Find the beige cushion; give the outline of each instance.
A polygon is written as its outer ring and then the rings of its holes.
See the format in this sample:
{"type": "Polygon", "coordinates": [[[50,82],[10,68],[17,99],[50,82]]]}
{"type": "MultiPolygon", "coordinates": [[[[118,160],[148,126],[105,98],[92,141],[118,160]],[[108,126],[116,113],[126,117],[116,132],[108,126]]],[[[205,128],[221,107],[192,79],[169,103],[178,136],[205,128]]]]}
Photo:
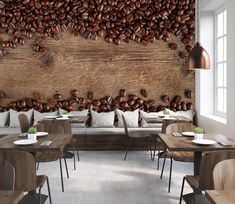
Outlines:
{"type": "MultiPolygon", "coordinates": [[[[90,110],[86,109],[85,110],[79,111],[71,111],[67,114],[69,115],[74,116],[87,116],[88,115],[88,111],[90,110]]],[[[59,110],[59,114],[62,115],[66,110],[60,108],[59,110]]]]}
{"type": "Polygon", "coordinates": [[[140,111],[140,117],[141,123],[141,127],[153,127],[160,128],[162,127],[162,123],[158,122],[159,121],[161,120],[159,116],[161,116],[161,112],[159,115],[159,112],[152,112],[148,113],[141,110],[140,111]],[[149,120],[153,120],[155,122],[148,122],[148,118],[149,120]]]}
{"type": "Polygon", "coordinates": [[[27,117],[29,121],[30,124],[32,120],[33,110],[34,109],[31,109],[25,112],[23,111],[18,112],[12,109],[10,109],[10,123],[9,127],[12,128],[19,128],[20,126],[20,125],[18,117],[19,114],[25,114],[27,117]]]}
{"type": "Polygon", "coordinates": [[[122,114],[123,115],[124,115],[126,123],[128,128],[131,127],[138,127],[139,115],[139,109],[137,109],[134,111],[128,111],[124,112],[118,109],[116,109],[116,112],[118,120],[118,127],[124,127],[123,122],[122,114]]]}
{"type": "Polygon", "coordinates": [[[58,111],[52,112],[48,112],[42,113],[38,111],[34,110],[33,113],[34,111],[34,124],[35,126],[38,122],[39,121],[45,118],[45,116],[57,116],[58,115],[58,111]]]}
{"type": "Polygon", "coordinates": [[[5,111],[7,112],[1,112],[0,115],[0,127],[6,127],[8,121],[9,115],[9,111],[5,111]]]}
{"type": "Polygon", "coordinates": [[[92,122],[91,125],[93,127],[113,127],[114,123],[115,112],[114,111],[108,112],[106,112],[98,113],[92,110],[91,111],[92,122]]]}

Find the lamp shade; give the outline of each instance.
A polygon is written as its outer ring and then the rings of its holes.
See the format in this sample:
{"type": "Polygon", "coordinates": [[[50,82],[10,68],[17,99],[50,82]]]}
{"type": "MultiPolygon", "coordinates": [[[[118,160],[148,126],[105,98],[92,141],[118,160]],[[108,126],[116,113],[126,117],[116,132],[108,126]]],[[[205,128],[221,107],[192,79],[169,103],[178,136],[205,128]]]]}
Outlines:
{"type": "Polygon", "coordinates": [[[188,59],[188,69],[191,70],[206,70],[210,69],[210,61],[209,56],[206,50],[201,46],[199,42],[197,42],[194,47],[189,54],[188,59]]]}

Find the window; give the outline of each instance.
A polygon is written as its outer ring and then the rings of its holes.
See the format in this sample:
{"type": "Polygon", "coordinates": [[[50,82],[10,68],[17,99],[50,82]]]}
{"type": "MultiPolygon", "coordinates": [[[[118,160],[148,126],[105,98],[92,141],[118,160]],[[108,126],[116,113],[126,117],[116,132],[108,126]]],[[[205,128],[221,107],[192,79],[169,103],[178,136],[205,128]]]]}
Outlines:
{"type": "Polygon", "coordinates": [[[227,107],[227,10],[221,10],[223,11],[216,12],[215,19],[215,26],[216,30],[215,35],[215,115],[222,117],[226,117],[227,107]]]}

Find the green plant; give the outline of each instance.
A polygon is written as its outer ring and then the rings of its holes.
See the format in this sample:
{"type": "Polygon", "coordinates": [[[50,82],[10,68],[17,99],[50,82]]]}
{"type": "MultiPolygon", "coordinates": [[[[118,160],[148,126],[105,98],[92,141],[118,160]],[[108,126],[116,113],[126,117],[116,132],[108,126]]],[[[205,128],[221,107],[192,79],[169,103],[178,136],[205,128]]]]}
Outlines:
{"type": "Polygon", "coordinates": [[[197,134],[203,134],[203,128],[197,127],[195,128],[194,129],[194,133],[197,134]]]}
{"type": "Polygon", "coordinates": [[[27,133],[30,134],[36,134],[37,133],[37,129],[33,127],[29,128],[27,133]]]}
{"type": "Polygon", "coordinates": [[[164,113],[164,115],[170,115],[170,112],[167,110],[165,110],[164,113]]]}
{"type": "Polygon", "coordinates": [[[68,113],[69,112],[65,111],[64,110],[63,115],[67,115],[68,113]]]}

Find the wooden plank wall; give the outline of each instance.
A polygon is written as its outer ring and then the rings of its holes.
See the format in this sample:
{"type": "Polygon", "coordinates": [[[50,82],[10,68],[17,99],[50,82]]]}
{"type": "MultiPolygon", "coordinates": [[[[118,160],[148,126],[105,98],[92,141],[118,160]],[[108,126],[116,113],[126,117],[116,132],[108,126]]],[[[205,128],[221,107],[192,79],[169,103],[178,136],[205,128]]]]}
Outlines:
{"type": "MultiPolygon", "coordinates": [[[[51,97],[54,93],[59,92],[66,98],[70,96],[70,90],[74,89],[78,89],[82,97],[86,97],[88,91],[94,91],[94,98],[100,98],[108,95],[117,96],[120,89],[125,88],[129,94],[139,94],[140,88],[145,88],[148,92],[149,98],[159,101],[161,95],[167,94],[172,96],[177,94],[183,96],[185,89],[190,89],[194,93],[195,85],[194,72],[186,75],[182,71],[182,64],[177,52],[184,49],[184,45],[176,38],[170,40],[178,44],[178,49],[175,51],[168,48],[168,43],[159,40],[147,46],[132,42],[128,44],[123,42],[120,46],[108,44],[101,38],[95,41],[91,40],[87,40],[79,36],[74,36],[68,33],[63,33],[59,42],[52,39],[46,39],[46,41],[42,44],[50,50],[46,53],[37,53],[32,50],[33,40],[28,41],[25,45],[15,49],[8,49],[8,55],[0,59],[0,76],[1,78],[0,89],[7,94],[7,98],[0,101],[1,105],[13,100],[31,97],[33,92],[38,92],[42,93],[44,98],[51,97]]],[[[194,94],[193,93],[193,99],[184,101],[194,102],[194,94]]]]}

